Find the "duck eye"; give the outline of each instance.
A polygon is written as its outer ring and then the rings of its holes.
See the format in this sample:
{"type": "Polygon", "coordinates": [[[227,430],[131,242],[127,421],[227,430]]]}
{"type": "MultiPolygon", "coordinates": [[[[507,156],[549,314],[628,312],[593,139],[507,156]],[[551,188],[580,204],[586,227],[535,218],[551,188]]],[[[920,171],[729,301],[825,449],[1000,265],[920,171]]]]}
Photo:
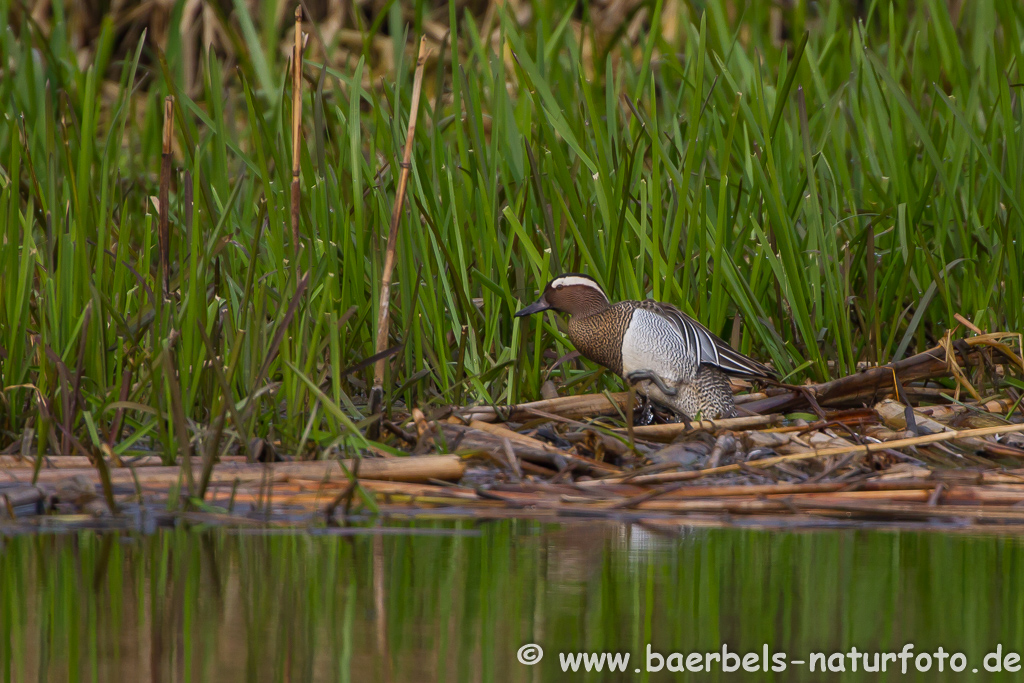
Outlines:
{"type": "Polygon", "coordinates": [[[559,290],[563,289],[564,287],[564,285],[562,284],[558,284],[557,286],[556,284],[556,289],[559,290]]]}

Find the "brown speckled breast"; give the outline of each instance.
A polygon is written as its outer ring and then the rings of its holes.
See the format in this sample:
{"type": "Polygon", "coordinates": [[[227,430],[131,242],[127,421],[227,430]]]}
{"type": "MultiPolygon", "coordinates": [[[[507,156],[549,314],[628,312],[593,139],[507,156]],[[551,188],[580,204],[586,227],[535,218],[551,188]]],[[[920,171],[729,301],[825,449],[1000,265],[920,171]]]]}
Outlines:
{"type": "Polygon", "coordinates": [[[581,355],[606,367],[621,376],[622,372],[622,340],[633,314],[636,302],[624,301],[613,305],[601,312],[586,316],[573,316],[568,322],[568,336],[581,355]]]}

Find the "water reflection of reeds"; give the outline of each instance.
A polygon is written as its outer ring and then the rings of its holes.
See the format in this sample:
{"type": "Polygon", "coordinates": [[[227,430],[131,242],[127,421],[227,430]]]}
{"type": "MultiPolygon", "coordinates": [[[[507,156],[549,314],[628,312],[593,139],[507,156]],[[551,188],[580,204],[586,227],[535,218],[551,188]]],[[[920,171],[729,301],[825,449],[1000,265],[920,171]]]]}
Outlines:
{"type": "MultiPolygon", "coordinates": [[[[0,671],[13,681],[434,681],[502,681],[559,680],[557,652],[588,650],[628,651],[641,658],[648,642],[658,652],[708,650],[759,651],[764,643],[793,657],[813,651],[895,651],[912,641],[919,652],[938,646],[965,652],[975,663],[1000,642],[1006,650],[1024,650],[1024,593],[1019,588],[1024,558],[1018,539],[882,532],[779,533],[710,529],[675,537],[614,524],[554,525],[508,521],[482,525],[480,536],[266,536],[178,530],[140,537],[82,534],[7,538],[0,544],[0,671]],[[548,654],[538,667],[525,667],[514,659],[519,645],[540,642],[548,654]]],[[[784,680],[825,680],[791,668],[784,680]]],[[[846,674],[844,680],[874,680],[870,674],[846,674]]]]}

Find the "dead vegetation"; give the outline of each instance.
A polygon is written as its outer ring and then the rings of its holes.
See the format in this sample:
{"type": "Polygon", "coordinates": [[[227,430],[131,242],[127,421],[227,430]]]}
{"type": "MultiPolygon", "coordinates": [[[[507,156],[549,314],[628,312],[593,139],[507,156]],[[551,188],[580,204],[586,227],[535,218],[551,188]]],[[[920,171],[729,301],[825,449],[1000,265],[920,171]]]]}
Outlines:
{"type": "Polygon", "coordinates": [[[956,400],[957,390],[935,392],[937,380],[954,377],[958,388],[1020,367],[1019,336],[990,334],[944,344],[900,362],[822,384],[772,388],[736,397],[748,416],[714,421],[633,425],[622,422],[633,399],[626,393],[559,397],[513,406],[448,410],[429,417],[415,408],[403,422],[384,422],[385,438],[411,453],[409,457],[366,457],[344,461],[246,463],[243,456],[226,456],[209,472],[207,496],[200,499],[185,494],[185,472],[203,464],[197,457],[191,468],[163,466],[159,457],[97,463],[86,457],[62,456],[37,459],[13,455],[0,456],[0,511],[22,528],[70,524],[133,525],[149,519],[162,524],[184,519],[236,526],[338,524],[373,513],[397,519],[437,515],[468,518],[596,516],[641,518],[653,524],[813,526],[848,522],[938,526],[945,528],[1024,531],[1024,429],[1019,395],[982,396],[973,383],[970,400],[956,400]],[[815,412],[817,419],[782,413],[754,414],[760,406],[815,412]],[[929,405],[916,398],[939,396],[946,402],[929,405]]]}

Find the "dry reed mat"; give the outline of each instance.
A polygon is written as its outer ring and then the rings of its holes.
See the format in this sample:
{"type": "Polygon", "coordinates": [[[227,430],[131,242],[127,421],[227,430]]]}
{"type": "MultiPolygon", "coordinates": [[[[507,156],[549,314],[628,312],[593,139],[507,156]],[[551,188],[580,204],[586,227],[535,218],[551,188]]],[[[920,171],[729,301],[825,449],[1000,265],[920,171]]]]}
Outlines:
{"type": "Polygon", "coordinates": [[[736,396],[745,415],[729,419],[630,425],[630,395],[609,393],[553,398],[513,406],[452,408],[429,416],[414,408],[404,421],[383,421],[382,446],[350,460],[250,462],[251,456],[224,456],[214,465],[199,455],[178,466],[165,466],[156,455],[125,460],[84,455],[47,457],[0,456],[0,530],[30,530],[62,524],[121,528],[138,524],[148,516],[160,523],[212,523],[232,527],[337,525],[373,517],[380,520],[600,517],[638,521],[656,528],[717,525],[776,527],[866,525],[1016,532],[1024,530],[1024,424],[1019,395],[984,396],[972,388],[970,400],[958,400],[955,390],[934,391],[938,379],[953,377],[961,387],[972,367],[999,374],[1019,365],[1020,357],[1005,342],[1007,335],[979,335],[954,344],[946,343],[905,360],[818,385],[768,387],[736,396]],[[195,494],[188,473],[204,471],[204,494],[195,494]],[[750,409],[768,405],[802,412],[756,414],[750,409]],[[944,402],[927,405],[913,397],[939,395],[944,402]],[[384,446],[399,446],[410,455],[396,458],[384,446]]]}

